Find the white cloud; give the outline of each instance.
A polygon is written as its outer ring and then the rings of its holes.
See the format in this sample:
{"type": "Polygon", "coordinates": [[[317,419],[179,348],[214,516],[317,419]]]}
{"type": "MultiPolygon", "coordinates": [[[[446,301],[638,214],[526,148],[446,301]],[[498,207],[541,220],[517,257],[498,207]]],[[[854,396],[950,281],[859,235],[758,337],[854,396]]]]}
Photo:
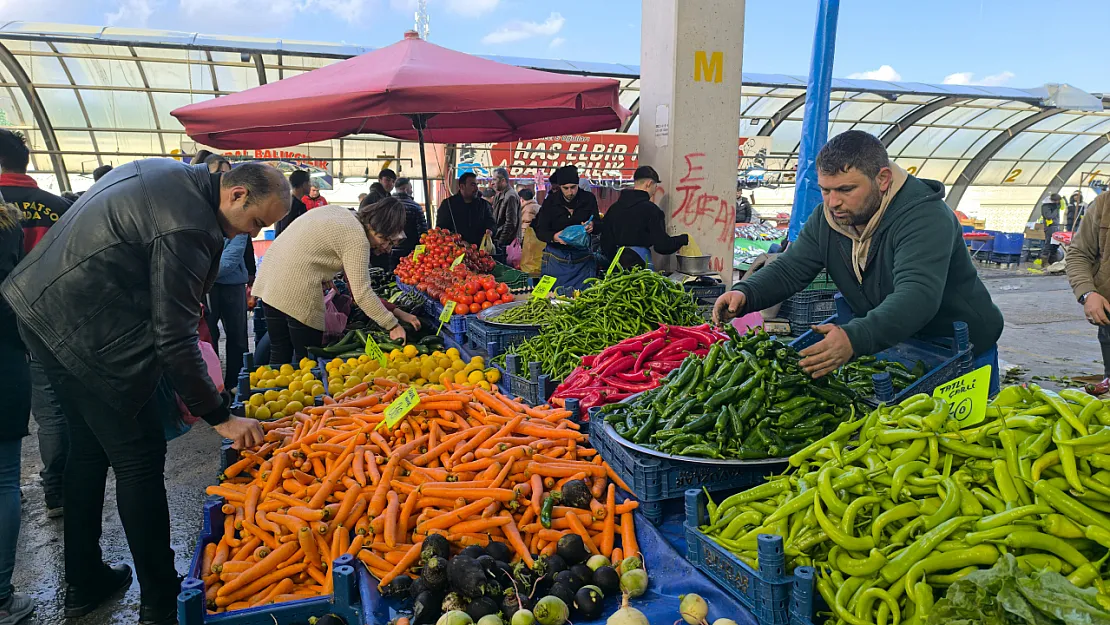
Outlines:
{"type": "Polygon", "coordinates": [[[106,25],[111,26],[146,27],[149,19],[154,10],[149,0],[121,0],[116,12],[105,14],[105,21],[106,25]]]}
{"type": "Polygon", "coordinates": [[[901,80],[901,76],[893,67],[884,64],[877,69],[873,70],[849,74],[847,78],[854,79],[878,80],[885,81],[897,81],[901,80]]]}
{"type": "Polygon", "coordinates": [[[477,17],[490,12],[497,8],[500,0],[447,0],[446,5],[448,10],[453,13],[469,17],[477,17]]]}
{"type": "Polygon", "coordinates": [[[330,12],[346,22],[350,24],[359,23],[370,0],[308,0],[304,9],[312,9],[315,5],[330,12]]]}
{"type": "Polygon", "coordinates": [[[943,84],[964,85],[1000,86],[1009,82],[1016,75],[1009,71],[1004,71],[1000,73],[986,76],[976,80],[972,72],[959,72],[948,75],[943,79],[943,84]]]}
{"type": "Polygon", "coordinates": [[[566,41],[566,39],[562,37],[554,37],[549,44],[549,48],[553,49],[562,46],[566,41]]]}
{"type": "Polygon", "coordinates": [[[547,37],[555,35],[560,32],[565,23],[565,17],[554,11],[544,22],[540,23],[529,21],[518,21],[510,22],[504,27],[488,34],[481,40],[483,44],[500,44],[517,42],[536,37],[547,37]]]}

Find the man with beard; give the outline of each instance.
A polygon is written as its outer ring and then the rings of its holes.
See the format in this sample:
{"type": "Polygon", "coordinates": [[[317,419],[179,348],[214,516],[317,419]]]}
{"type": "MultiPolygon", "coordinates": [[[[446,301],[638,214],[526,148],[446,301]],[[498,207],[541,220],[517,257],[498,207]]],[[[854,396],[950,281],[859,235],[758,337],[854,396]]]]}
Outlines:
{"type": "Polygon", "coordinates": [[[935,181],[918,179],[891,162],[880,140],[862,131],[849,131],[830,139],[817,156],[818,182],[823,199],[787,252],[716,300],[714,320],[724,320],[772,306],[803,290],[821,271],[826,269],[856,317],[843,325],[825,324],[814,327],[825,338],[801,352],[803,369],[815,378],[827,375],[856,356],[879,352],[916,335],[927,338],[951,337],[955,321],[967,323],[977,367],[992,364],[992,387],[997,388],[997,341],[1003,329],[1003,319],[970,260],[955,213],[943,202],[943,184],[935,181]]]}

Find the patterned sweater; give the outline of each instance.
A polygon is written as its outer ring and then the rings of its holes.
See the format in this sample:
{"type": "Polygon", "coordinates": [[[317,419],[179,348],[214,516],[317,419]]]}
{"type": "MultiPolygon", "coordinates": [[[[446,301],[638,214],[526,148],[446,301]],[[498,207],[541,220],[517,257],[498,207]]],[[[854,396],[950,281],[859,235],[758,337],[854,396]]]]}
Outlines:
{"type": "Polygon", "coordinates": [[[371,247],[364,227],[349,209],[339,206],[321,206],[296,219],[270,246],[258,271],[252,293],[266,303],[307,326],[324,331],[324,314],[323,283],[329,281],[339,270],[346,273],[353,298],[359,307],[380,326],[388,330],[398,323],[371,288],[369,274],[371,247]]]}

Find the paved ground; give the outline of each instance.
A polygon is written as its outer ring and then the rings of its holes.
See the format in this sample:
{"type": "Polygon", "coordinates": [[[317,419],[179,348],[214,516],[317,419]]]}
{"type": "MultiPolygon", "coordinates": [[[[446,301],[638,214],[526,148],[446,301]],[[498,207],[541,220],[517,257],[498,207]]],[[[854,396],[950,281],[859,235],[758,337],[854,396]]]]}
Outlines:
{"type": "MultiPolygon", "coordinates": [[[[1007,325],[1000,343],[1002,360],[1029,369],[1029,375],[1079,376],[1101,373],[1100,353],[1094,329],[1086,323],[1063,276],[1034,276],[1024,271],[983,271],[987,285],[1005,316],[1007,325]]],[[[14,581],[17,588],[34,596],[39,605],[29,624],[52,625],[62,623],[62,520],[46,520],[38,474],[40,466],[36,439],[32,436],[23,440],[23,525],[14,581]]],[[[172,521],[171,534],[179,571],[186,571],[201,522],[200,513],[205,487],[213,481],[217,472],[219,437],[208,427],[199,423],[191,432],[169,444],[166,475],[172,521]]],[[[109,479],[104,516],[103,550],[109,561],[130,560],[114,503],[114,483],[109,479]]],[[[79,621],[81,625],[95,625],[136,622],[139,596],[137,583],[123,597],[79,621]]]]}

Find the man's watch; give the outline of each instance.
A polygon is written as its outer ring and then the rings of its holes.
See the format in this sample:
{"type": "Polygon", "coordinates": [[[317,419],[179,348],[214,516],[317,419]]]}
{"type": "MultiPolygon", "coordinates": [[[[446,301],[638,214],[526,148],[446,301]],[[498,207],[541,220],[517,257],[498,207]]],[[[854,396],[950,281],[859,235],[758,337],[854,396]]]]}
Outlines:
{"type": "Polygon", "coordinates": [[[1085,305],[1087,299],[1089,295],[1095,292],[1094,290],[1087,292],[1083,294],[1078,298],[1078,302],[1082,305],[1085,305]]]}

